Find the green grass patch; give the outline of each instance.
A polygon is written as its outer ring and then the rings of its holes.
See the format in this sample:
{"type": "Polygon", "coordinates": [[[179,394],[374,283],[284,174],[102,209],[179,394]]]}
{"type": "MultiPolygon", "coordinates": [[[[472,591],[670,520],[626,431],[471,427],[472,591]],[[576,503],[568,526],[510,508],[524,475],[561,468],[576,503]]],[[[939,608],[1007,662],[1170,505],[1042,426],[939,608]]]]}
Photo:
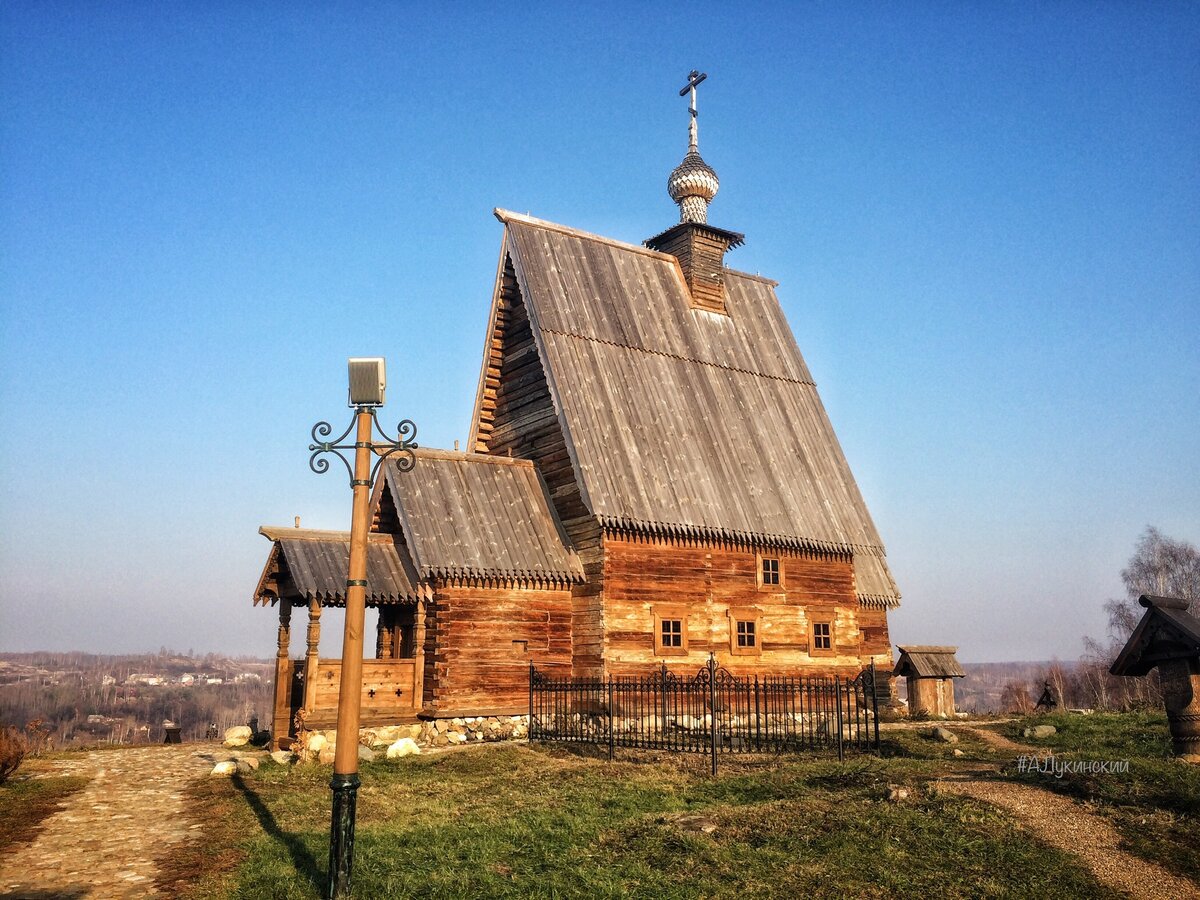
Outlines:
{"type": "MultiPolygon", "coordinates": [[[[723,759],[719,777],[709,778],[704,757],[649,754],[608,762],[555,749],[492,745],[462,752],[364,765],[359,803],[354,895],[360,897],[637,897],[766,896],[871,897],[922,892],[939,896],[1111,896],[1076,860],[1029,837],[1004,813],[969,798],[934,795],[923,787],[945,764],[933,759],[852,757],[846,764],[787,756],[723,759]],[[883,799],[891,782],[909,786],[911,799],[895,805],[883,799]],[[697,822],[716,827],[706,834],[697,822]]],[[[226,847],[225,869],[180,892],[189,897],[302,898],[319,896],[327,861],[330,793],[328,768],[265,766],[245,781],[208,780],[203,785],[206,821],[224,816],[228,833],[206,830],[206,842],[226,847]]]]}
{"type": "Polygon", "coordinates": [[[1171,743],[1165,712],[1138,711],[1127,713],[1107,713],[1081,714],[1059,713],[1024,718],[992,727],[1015,742],[1052,749],[1055,753],[1081,754],[1091,759],[1123,760],[1136,758],[1167,759],[1171,757],[1171,743]],[[1047,738],[1024,737],[1025,729],[1039,725],[1052,725],[1057,733],[1047,738]]]}
{"type": "Polygon", "coordinates": [[[44,819],[58,811],[60,803],[87,785],[89,779],[77,776],[12,779],[0,786],[0,853],[13,844],[34,840],[44,819]]]}
{"type": "Polygon", "coordinates": [[[1128,713],[1058,714],[1026,718],[1004,726],[1006,736],[1050,752],[1064,761],[1128,762],[1128,773],[1066,773],[1060,778],[1048,773],[1018,774],[1006,769],[1009,777],[1085,801],[1110,818],[1122,834],[1126,850],[1200,883],[1200,783],[1200,768],[1173,760],[1166,716],[1161,712],[1139,712],[1128,713]],[[1053,725],[1058,731],[1047,738],[1023,738],[1024,728],[1039,724],[1053,725]]]}

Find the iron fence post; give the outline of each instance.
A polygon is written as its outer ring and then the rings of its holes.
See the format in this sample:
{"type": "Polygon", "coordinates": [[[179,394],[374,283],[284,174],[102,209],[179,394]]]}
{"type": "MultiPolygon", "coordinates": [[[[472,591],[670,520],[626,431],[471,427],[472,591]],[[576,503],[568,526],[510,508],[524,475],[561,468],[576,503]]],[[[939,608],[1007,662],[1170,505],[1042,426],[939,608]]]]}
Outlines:
{"type": "Polygon", "coordinates": [[[528,733],[530,741],[535,739],[534,726],[534,665],[531,659],[529,666],[529,714],[528,733]]]}
{"type": "Polygon", "coordinates": [[[716,693],[716,670],[715,657],[711,652],[708,664],[710,692],[710,741],[711,763],[711,774],[715,777],[717,773],[717,716],[716,693]]]}
{"type": "Polygon", "coordinates": [[[871,664],[872,706],[872,712],[874,736],[874,741],[873,750],[879,752],[879,741],[878,697],[875,661],[872,657],[871,664]]]}
{"type": "Polygon", "coordinates": [[[835,676],[834,683],[834,689],[837,712],[837,746],[839,763],[844,761],[843,731],[842,686],[842,681],[839,676],[835,676]]]}
{"type": "Polygon", "coordinates": [[[612,675],[610,674],[607,681],[607,695],[608,701],[607,705],[608,725],[608,760],[613,761],[615,754],[615,712],[614,707],[615,695],[613,679],[612,675]]]}

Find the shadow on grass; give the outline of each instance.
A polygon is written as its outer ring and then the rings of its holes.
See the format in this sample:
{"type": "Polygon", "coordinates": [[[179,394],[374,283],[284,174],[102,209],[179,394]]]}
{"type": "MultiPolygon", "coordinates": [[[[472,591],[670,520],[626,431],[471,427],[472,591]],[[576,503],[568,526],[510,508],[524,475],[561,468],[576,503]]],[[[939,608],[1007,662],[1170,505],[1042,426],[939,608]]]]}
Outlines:
{"type": "Polygon", "coordinates": [[[79,900],[90,895],[91,888],[52,889],[31,889],[24,887],[17,887],[11,892],[4,891],[0,893],[0,898],[12,898],[22,900],[79,900]]]}
{"type": "Polygon", "coordinates": [[[235,775],[230,779],[244,797],[266,834],[281,844],[288,853],[297,872],[315,885],[321,884],[325,874],[324,870],[319,868],[317,861],[299,838],[282,830],[273,815],[255,791],[251,789],[239,775],[235,775]]]}

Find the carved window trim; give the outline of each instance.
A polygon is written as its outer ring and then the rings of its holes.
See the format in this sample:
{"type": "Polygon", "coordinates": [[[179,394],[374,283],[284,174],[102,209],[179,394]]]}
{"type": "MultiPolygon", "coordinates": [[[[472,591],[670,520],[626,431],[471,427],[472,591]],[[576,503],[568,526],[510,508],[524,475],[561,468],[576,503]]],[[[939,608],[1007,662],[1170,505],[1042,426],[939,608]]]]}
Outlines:
{"type": "Polygon", "coordinates": [[[753,656],[761,655],[763,637],[762,622],[763,614],[759,608],[733,608],[728,611],[730,652],[732,655],[753,656]],[[746,644],[745,637],[752,637],[753,644],[746,644]],[[739,626],[748,626],[740,629],[739,626]]]}
{"type": "Polygon", "coordinates": [[[780,554],[769,553],[756,553],[756,582],[759,590],[779,592],[784,590],[784,571],[783,558],[780,554]]]}
{"type": "Polygon", "coordinates": [[[653,605],[651,609],[653,621],[653,639],[655,656],[688,656],[688,610],[686,606],[672,605],[653,605]],[[678,633],[671,632],[667,637],[669,641],[672,636],[678,640],[678,647],[664,640],[664,623],[678,623],[678,633]]]}
{"type": "Polygon", "coordinates": [[[830,618],[814,618],[809,622],[810,656],[836,656],[835,631],[834,620],[830,618]]]}

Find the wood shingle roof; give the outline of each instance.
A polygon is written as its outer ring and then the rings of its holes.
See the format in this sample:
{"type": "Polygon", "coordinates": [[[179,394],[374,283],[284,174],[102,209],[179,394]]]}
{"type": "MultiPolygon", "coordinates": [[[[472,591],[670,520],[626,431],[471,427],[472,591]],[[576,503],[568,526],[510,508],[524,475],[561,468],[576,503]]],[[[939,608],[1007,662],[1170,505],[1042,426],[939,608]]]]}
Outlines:
{"type": "Polygon", "coordinates": [[[531,461],[465,453],[423,449],[415,451],[416,463],[411,471],[400,473],[393,462],[384,462],[382,484],[394,501],[405,541],[421,579],[464,577],[571,583],[583,581],[583,570],[554,513],[540,475],[531,461]]]}
{"type": "MultiPolygon", "coordinates": [[[[255,604],[269,604],[281,599],[315,599],[325,606],[344,606],[349,556],[349,533],[263,526],[259,531],[275,543],[254,595],[255,604]]],[[[421,591],[417,575],[402,545],[392,535],[371,535],[368,542],[367,565],[367,604],[374,605],[417,601],[421,591]]]]}
{"type": "Polygon", "coordinates": [[[724,269],[727,316],[693,308],[677,261],[672,256],[497,210],[506,227],[506,250],[513,264],[585,503],[602,524],[655,534],[735,540],[849,553],[854,556],[858,595],[865,604],[893,606],[900,595],[886,565],[884,549],[769,280],[724,269]]]}

